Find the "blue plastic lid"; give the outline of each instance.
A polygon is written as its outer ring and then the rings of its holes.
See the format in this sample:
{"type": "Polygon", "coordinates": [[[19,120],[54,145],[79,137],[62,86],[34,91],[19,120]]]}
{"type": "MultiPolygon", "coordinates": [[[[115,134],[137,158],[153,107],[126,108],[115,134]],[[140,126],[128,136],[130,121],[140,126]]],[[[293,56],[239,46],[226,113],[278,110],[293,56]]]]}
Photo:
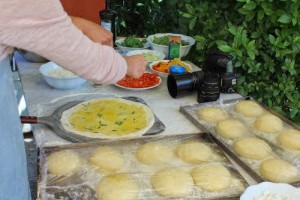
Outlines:
{"type": "Polygon", "coordinates": [[[169,69],[170,73],[173,74],[182,74],[186,72],[186,71],[185,67],[184,67],[177,65],[172,65],[169,69]]]}

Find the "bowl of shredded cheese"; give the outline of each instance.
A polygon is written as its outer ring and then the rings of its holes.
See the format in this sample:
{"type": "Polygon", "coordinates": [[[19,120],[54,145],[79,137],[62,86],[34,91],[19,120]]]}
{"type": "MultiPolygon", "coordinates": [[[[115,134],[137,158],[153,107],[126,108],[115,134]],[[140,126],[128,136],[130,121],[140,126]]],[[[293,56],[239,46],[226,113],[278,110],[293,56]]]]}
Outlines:
{"type": "Polygon", "coordinates": [[[192,68],[193,67],[189,64],[185,62],[178,59],[175,59],[171,60],[166,60],[156,61],[149,64],[149,68],[155,73],[161,76],[162,77],[166,77],[169,75],[170,71],[170,67],[175,66],[179,66],[184,67],[186,72],[191,72],[192,68]]]}
{"type": "Polygon", "coordinates": [[[67,90],[69,89],[73,89],[77,88],[82,85],[86,82],[86,80],[71,72],[62,68],[55,63],[53,62],[48,62],[48,63],[41,65],[40,69],[39,70],[43,77],[46,83],[54,88],[59,89],[67,90]]]}
{"type": "Polygon", "coordinates": [[[256,185],[249,186],[242,195],[241,194],[240,200],[299,200],[300,198],[300,189],[296,188],[291,185],[284,183],[263,182],[256,185]]]}

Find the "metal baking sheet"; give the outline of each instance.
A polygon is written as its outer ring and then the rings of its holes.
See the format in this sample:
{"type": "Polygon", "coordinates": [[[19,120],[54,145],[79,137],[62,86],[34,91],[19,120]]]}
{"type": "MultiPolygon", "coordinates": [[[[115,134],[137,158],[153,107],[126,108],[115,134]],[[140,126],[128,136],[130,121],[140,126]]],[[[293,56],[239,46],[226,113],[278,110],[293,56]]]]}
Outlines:
{"type": "Polygon", "coordinates": [[[119,151],[126,161],[125,168],[117,173],[127,173],[132,175],[139,182],[140,190],[138,197],[139,200],[154,200],[170,199],[159,195],[153,190],[149,180],[154,173],[163,168],[151,168],[139,162],[135,157],[136,150],[142,145],[149,142],[158,142],[167,146],[175,152],[176,146],[184,142],[191,141],[196,141],[203,142],[213,150],[214,155],[211,161],[200,164],[190,164],[182,162],[176,155],[172,162],[168,163],[168,168],[172,167],[181,169],[190,170],[197,166],[213,164],[221,164],[229,170],[232,176],[232,183],[227,189],[220,191],[209,192],[194,186],[189,195],[185,199],[189,200],[196,199],[212,200],[234,199],[238,199],[248,185],[245,180],[231,162],[230,162],[221,149],[207,133],[197,133],[193,134],[189,134],[165,136],[159,135],[120,141],[100,141],[93,143],[82,143],[59,146],[51,146],[41,148],[39,159],[39,169],[40,171],[38,183],[38,197],[41,199],[52,199],[59,196],[66,198],[70,198],[70,193],[75,194],[72,199],[95,199],[95,186],[106,174],[96,174],[90,166],[82,167],[82,171],[68,177],[53,177],[47,170],[47,157],[52,153],[67,149],[75,151],[86,161],[94,149],[103,146],[108,146],[119,151]],[[85,192],[87,197],[78,196],[85,192]]]}
{"type": "Polygon", "coordinates": [[[241,116],[242,115],[237,115],[233,108],[235,104],[241,101],[246,100],[251,100],[255,102],[264,108],[266,112],[269,112],[278,117],[282,120],[285,128],[293,128],[297,130],[300,130],[299,126],[298,126],[291,121],[277,113],[265,107],[250,97],[244,97],[240,98],[222,101],[210,102],[198,104],[181,106],[180,111],[192,122],[202,130],[205,130],[211,134],[211,136],[219,146],[247,171],[248,175],[249,174],[258,182],[266,181],[260,174],[258,168],[258,163],[254,164],[254,160],[248,159],[237,155],[234,151],[232,146],[233,142],[219,135],[215,130],[215,125],[211,123],[206,122],[200,119],[198,115],[198,110],[205,107],[211,106],[218,107],[223,109],[229,113],[230,117],[234,119],[238,119],[249,127],[251,136],[256,137],[263,140],[270,145],[274,154],[279,158],[287,161],[294,165],[298,170],[299,181],[290,184],[296,186],[300,186],[300,151],[296,152],[286,149],[282,147],[277,143],[269,138],[252,130],[249,125],[254,121],[248,121],[241,116]]]}
{"type": "MultiPolygon", "coordinates": [[[[31,116],[21,117],[21,121],[24,123],[31,123],[29,122],[44,124],[51,128],[57,135],[69,141],[74,142],[94,142],[97,140],[104,140],[100,138],[95,138],[85,137],[77,134],[73,134],[73,133],[66,130],[63,127],[60,120],[63,112],[75,106],[84,101],[71,101],[56,108],[51,115],[43,117],[33,117],[31,116]]],[[[158,134],[165,130],[165,126],[159,118],[153,113],[154,115],[155,121],[153,125],[143,136],[146,136],[158,134]]],[[[124,99],[136,102],[143,103],[143,104],[147,105],[145,101],[142,98],[130,96],[128,97],[121,97],[124,99]]]]}

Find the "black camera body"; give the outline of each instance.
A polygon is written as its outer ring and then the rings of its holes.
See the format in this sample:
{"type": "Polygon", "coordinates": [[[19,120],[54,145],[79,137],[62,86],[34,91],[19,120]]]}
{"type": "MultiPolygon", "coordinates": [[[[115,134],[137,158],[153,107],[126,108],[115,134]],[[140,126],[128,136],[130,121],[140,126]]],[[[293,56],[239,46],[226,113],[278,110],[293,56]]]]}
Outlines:
{"type": "Polygon", "coordinates": [[[197,97],[197,102],[201,103],[204,102],[216,101],[219,97],[221,93],[234,93],[235,91],[237,79],[237,75],[234,73],[232,61],[232,56],[219,52],[212,52],[207,54],[205,61],[204,60],[203,70],[190,73],[178,74],[170,74],[167,80],[168,90],[171,96],[175,98],[187,92],[196,90],[198,92],[197,97]]]}

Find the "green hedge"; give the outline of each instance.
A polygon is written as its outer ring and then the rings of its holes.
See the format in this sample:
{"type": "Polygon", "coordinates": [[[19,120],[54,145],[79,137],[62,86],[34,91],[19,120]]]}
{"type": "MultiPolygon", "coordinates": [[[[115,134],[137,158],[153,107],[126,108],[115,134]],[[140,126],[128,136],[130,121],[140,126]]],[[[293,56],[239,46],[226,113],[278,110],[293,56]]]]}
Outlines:
{"type": "Polygon", "coordinates": [[[134,34],[141,36],[146,36],[155,33],[162,32],[172,32],[181,33],[192,36],[196,39],[197,43],[191,51],[187,59],[201,66],[205,53],[211,49],[216,48],[234,56],[234,61],[236,70],[240,75],[238,83],[238,92],[244,95],[249,95],[271,108],[300,124],[300,79],[299,74],[300,70],[299,65],[300,58],[299,54],[300,48],[300,7],[299,0],[229,0],[225,1],[219,0],[212,1],[206,0],[167,0],[151,0],[147,1],[139,0],[134,0],[131,7],[121,6],[117,7],[120,18],[120,25],[119,34],[123,35],[134,34]],[[127,20],[132,16],[127,13],[135,13],[134,20],[127,20]]]}

